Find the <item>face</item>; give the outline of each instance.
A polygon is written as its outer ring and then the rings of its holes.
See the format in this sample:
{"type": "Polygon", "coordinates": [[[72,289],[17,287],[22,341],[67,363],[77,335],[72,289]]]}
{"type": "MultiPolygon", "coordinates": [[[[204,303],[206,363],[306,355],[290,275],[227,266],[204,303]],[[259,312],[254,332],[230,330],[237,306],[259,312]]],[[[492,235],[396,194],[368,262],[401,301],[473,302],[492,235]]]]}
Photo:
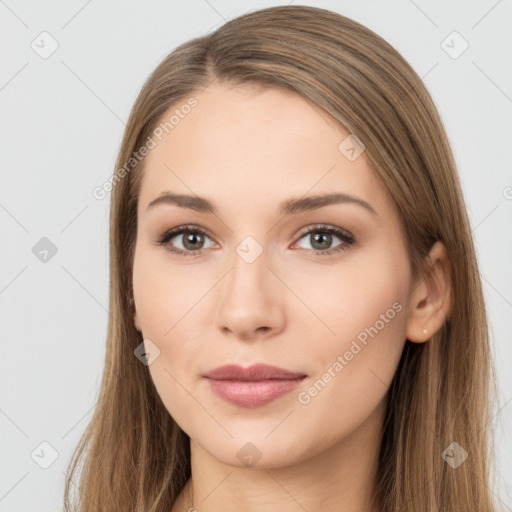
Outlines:
{"type": "MultiPolygon", "coordinates": [[[[365,157],[332,118],[292,92],[217,84],[194,96],[197,103],[147,155],[138,204],[138,226],[133,276],[136,322],[150,353],[156,345],[160,354],[149,364],[149,371],[164,405],[181,428],[203,449],[221,462],[237,466],[247,465],[246,454],[261,458],[257,465],[271,467],[296,463],[342,442],[373,418],[380,420],[385,398],[404,346],[411,279],[403,231],[396,209],[365,157]],[[246,367],[263,363],[290,371],[297,377],[268,380],[269,374],[248,375],[254,383],[206,378],[207,373],[227,363],[246,367]],[[306,198],[339,194],[338,201],[313,201],[306,198]],[[193,208],[169,195],[191,196],[193,208]]],[[[166,120],[179,105],[169,110],[166,120]]]]}

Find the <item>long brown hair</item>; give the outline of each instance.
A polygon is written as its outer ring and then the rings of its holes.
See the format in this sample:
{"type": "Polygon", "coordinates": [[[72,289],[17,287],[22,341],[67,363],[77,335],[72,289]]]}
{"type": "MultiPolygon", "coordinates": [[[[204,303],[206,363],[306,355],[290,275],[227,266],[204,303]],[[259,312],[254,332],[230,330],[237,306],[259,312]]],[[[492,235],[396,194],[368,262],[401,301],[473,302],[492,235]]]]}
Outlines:
{"type": "Polygon", "coordinates": [[[131,160],[136,151],[147,143],[170,107],[186,103],[214,80],[234,84],[254,84],[295,92],[325,111],[364,143],[367,157],[396,204],[404,226],[413,273],[425,272],[422,262],[437,239],[445,243],[452,265],[453,314],[426,344],[406,342],[389,394],[379,461],[377,493],[382,511],[462,512],[495,510],[489,485],[493,445],[488,423],[496,385],[489,343],[486,313],[471,231],[454,159],[438,112],[420,77],[392,46],[365,26],[332,11],[306,6],[282,6],[254,11],[232,20],[210,34],[182,44],[159,64],[142,88],[129,117],[112,181],[110,220],[110,302],[105,365],[95,413],[69,463],[65,492],[65,511],[169,511],[191,474],[189,438],[172,419],[157,393],[147,368],[133,354],[142,339],[133,322],[132,270],[137,224],[137,200],[145,160],[131,160]],[[455,442],[470,455],[458,468],[447,463],[443,454],[453,448],[455,442]],[[74,478],[82,461],[79,479],[74,478]]]}

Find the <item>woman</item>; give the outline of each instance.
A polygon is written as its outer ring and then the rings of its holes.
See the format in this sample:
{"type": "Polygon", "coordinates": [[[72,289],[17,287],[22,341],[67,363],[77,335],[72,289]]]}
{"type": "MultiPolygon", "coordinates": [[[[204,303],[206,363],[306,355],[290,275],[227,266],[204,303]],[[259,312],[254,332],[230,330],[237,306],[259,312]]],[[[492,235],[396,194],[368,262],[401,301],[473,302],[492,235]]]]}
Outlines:
{"type": "Polygon", "coordinates": [[[259,10],[230,21],[211,34],[182,44],[157,67],[143,87],[130,115],[112,181],[110,255],[110,311],[105,368],[97,408],[71,463],[66,485],[66,510],[71,510],[71,484],[79,485],[78,510],[157,511],[270,510],[491,512],[489,422],[492,369],[482,291],[468,219],[453,157],[438,113],[420,78],[392,47],[372,31],[339,14],[313,7],[287,6],[259,10]],[[79,482],[72,480],[81,460],[83,464],[79,482]]]}

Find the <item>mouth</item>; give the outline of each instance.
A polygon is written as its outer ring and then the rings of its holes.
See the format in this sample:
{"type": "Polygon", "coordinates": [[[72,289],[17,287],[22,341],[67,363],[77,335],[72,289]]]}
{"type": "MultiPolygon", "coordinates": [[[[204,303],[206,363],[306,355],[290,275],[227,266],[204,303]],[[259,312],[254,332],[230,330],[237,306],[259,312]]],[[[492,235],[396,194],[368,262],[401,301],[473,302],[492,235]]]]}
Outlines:
{"type": "Polygon", "coordinates": [[[202,376],[209,381],[211,390],[218,396],[230,403],[241,407],[252,408],[262,406],[297,388],[307,376],[306,374],[294,372],[273,366],[259,364],[246,368],[235,365],[226,365],[217,368],[202,376]]]}

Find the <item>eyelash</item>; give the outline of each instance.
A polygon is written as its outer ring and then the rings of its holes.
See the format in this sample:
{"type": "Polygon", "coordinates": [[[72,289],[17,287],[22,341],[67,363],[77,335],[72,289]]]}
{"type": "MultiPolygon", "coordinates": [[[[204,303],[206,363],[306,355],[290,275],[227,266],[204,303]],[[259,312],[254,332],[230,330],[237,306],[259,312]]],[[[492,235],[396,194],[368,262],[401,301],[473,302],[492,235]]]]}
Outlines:
{"type": "MultiPolygon", "coordinates": [[[[315,232],[333,234],[343,242],[335,248],[322,251],[311,249],[308,251],[312,251],[317,255],[325,256],[340,252],[348,249],[355,243],[355,239],[346,231],[331,225],[320,224],[312,226],[306,231],[301,233],[298,239],[299,240],[305,236],[315,232]]],[[[157,240],[157,244],[165,247],[166,250],[177,255],[190,256],[201,254],[202,250],[190,251],[185,251],[172,247],[168,243],[171,239],[178,235],[188,232],[204,235],[211,239],[204,230],[196,226],[184,225],[167,231],[157,240]]]]}

